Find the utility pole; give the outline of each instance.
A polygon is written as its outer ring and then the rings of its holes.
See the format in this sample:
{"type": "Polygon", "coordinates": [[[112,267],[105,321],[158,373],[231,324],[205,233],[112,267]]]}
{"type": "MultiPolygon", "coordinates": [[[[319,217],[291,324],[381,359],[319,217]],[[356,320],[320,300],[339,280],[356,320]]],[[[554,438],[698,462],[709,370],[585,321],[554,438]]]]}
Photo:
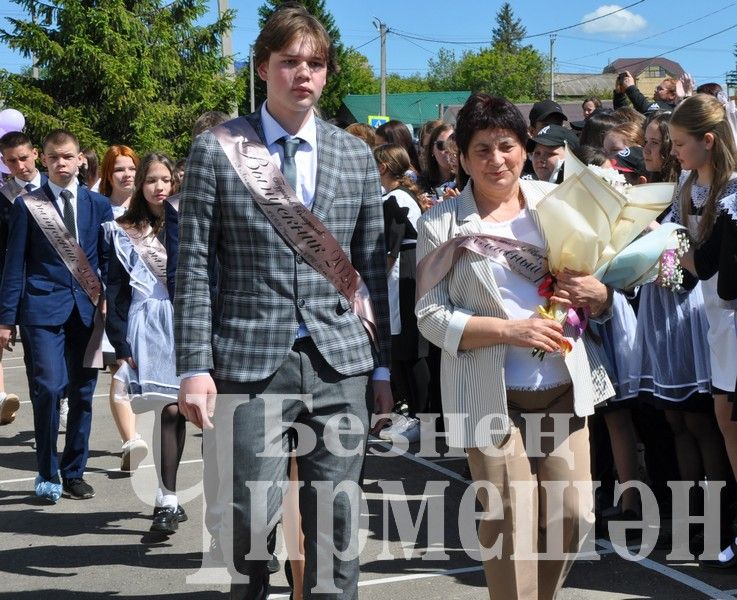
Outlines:
{"type": "Polygon", "coordinates": [[[554,66],[555,62],[554,53],[554,45],[556,37],[556,34],[551,34],[550,37],[550,96],[551,100],[555,100],[555,94],[554,71],[554,66]]]}
{"type": "Polygon", "coordinates": [[[249,50],[249,64],[250,72],[249,76],[250,98],[250,109],[252,113],[255,112],[255,80],[254,53],[254,49],[252,44],[249,50]]]}
{"type": "Polygon", "coordinates": [[[376,18],[374,20],[374,25],[379,29],[380,35],[380,45],[381,49],[380,54],[380,113],[382,116],[386,115],[386,40],[387,28],[385,23],[376,18]]]}
{"type": "MultiPolygon", "coordinates": [[[[224,33],[222,39],[222,52],[223,56],[226,60],[225,75],[232,79],[235,79],[235,71],[233,58],[232,41],[232,31],[229,27],[224,33]]],[[[218,0],[218,17],[222,18],[224,14],[228,11],[228,0],[218,0]]],[[[238,117],[237,101],[233,100],[230,111],[231,117],[238,117]]]]}
{"type": "MultiPolygon", "coordinates": [[[[32,64],[32,78],[37,80],[39,77],[39,70],[37,60],[34,53],[31,54],[32,64]]],[[[35,27],[36,22],[35,7],[31,6],[31,17],[32,23],[35,27]]]]}

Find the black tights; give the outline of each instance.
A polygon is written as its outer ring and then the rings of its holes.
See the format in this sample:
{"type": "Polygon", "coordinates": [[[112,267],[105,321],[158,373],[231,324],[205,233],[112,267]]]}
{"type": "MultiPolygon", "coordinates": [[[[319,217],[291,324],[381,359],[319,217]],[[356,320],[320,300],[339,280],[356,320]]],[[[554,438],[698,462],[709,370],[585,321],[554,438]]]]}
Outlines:
{"type": "Polygon", "coordinates": [[[166,493],[174,494],[176,490],[176,480],[178,467],[181,459],[185,443],[186,421],[179,411],[176,402],[164,407],[157,419],[154,429],[154,459],[160,486],[166,493]]]}
{"type": "Polygon", "coordinates": [[[409,416],[413,417],[428,410],[430,391],[430,381],[431,377],[429,368],[425,358],[410,360],[397,360],[393,362],[391,376],[400,398],[407,400],[409,416]]]}

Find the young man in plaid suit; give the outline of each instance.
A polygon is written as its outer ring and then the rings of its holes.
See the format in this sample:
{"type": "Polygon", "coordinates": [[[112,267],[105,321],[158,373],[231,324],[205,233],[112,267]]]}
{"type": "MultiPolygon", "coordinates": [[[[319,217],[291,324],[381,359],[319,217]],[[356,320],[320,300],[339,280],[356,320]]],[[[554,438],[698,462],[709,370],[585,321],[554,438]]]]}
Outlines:
{"type": "MultiPolygon", "coordinates": [[[[234,167],[214,129],[196,137],[188,162],[179,211],[179,251],[175,300],[175,328],[178,370],[183,375],[179,406],[190,421],[206,430],[214,426],[218,443],[218,458],[232,456],[232,476],[221,461],[221,489],[232,480],[232,499],[225,511],[220,537],[225,555],[234,570],[231,598],[267,598],[268,584],[266,540],[280,509],[281,496],[275,486],[265,498],[256,499],[257,482],[269,484],[287,479],[288,454],[267,452],[275,443],[280,446],[296,429],[302,525],[305,536],[305,595],[326,598],[357,598],[358,556],[336,558],[334,552],[357,547],[358,487],[371,411],[383,415],[392,409],[389,375],[389,334],[380,182],[371,151],[363,142],[315,117],[315,109],[329,72],[335,68],[333,48],[325,28],[300,5],[286,4],[271,15],[255,44],[255,67],[267,86],[267,101],[246,119],[303,204],[334,237],[367,286],[373,305],[377,334],[375,347],[347,298],[285,241],[283,234],[266,217],[234,167]],[[220,269],[216,298],[211,301],[208,268],[216,257],[220,269]],[[324,497],[325,488],[344,482],[347,492],[324,497]],[[276,431],[266,423],[275,410],[278,415],[276,431]],[[330,523],[325,524],[324,507],[329,504],[330,523]],[[266,505],[267,515],[255,516],[266,505]],[[325,554],[326,544],[335,551],[325,554]]],[[[222,126],[232,131],[237,120],[222,126]]]]}

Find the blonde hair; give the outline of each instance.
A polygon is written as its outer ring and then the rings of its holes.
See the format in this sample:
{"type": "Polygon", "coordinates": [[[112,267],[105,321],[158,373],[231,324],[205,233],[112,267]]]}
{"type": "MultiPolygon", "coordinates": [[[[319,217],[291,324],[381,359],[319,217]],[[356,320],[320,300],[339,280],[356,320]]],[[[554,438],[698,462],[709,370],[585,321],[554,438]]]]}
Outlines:
{"type": "Polygon", "coordinates": [[[630,147],[635,146],[644,146],[644,132],[642,127],[642,123],[631,121],[625,121],[616,125],[607,131],[607,134],[618,134],[622,136],[626,142],[626,146],[630,147]]]}
{"type": "Polygon", "coordinates": [[[386,167],[388,175],[403,188],[410,192],[423,212],[427,209],[419,199],[423,195],[416,183],[406,174],[411,168],[411,164],[409,156],[403,146],[395,143],[388,143],[375,147],[373,153],[377,166],[382,165],[386,167]]]}
{"type": "MultiPolygon", "coordinates": [[[[701,141],[708,132],[714,136],[714,142],[711,152],[710,165],[713,170],[713,177],[709,190],[707,201],[704,207],[696,236],[696,242],[701,243],[709,236],[717,216],[717,202],[726,185],[737,168],[737,150],[731,129],[726,117],[725,107],[714,97],[706,94],[696,94],[687,98],[676,107],[670,119],[670,125],[680,128],[691,136],[701,141]]],[[[681,189],[679,200],[681,219],[685,220],[690,211],[691,195],[692,187],[698,176],[697,170],[692,170],[681,189]]]]}
{"type": "Polygon", "coordinates": [[[677,80],[673,78],[666,78],[657,86],[666,90],[669,94],[674,101],[677,96],[677,80]]]}
{"type": "Polygon", "coordinates": [[[361,123],[352,123],[346,127],[345,131],[350,134],[361,139],[365,142],[372,148],[375,146],[375,132],[374,128],[367,124],[361,123]]]}

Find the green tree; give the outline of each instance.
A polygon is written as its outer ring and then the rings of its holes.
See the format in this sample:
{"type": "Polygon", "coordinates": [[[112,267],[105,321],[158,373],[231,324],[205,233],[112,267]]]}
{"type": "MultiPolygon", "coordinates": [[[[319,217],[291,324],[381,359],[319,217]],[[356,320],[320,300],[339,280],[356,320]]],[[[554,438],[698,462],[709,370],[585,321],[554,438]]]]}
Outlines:
{"type": "MultiPolygon", "coordinates": [[[[331,14],[325,7],[325,0],[302,0],[302,3],[309,12],[322,22],[329,34],[335,48],[337,64],[339,71],[330,75],[323,91],[319,105],[322,115],[326,118],[333,117],[341,106],[342,100],[347,94],[356,94],[369,93],[368,78],[368,72],[374,78],[366,58],[354,49],[345,47],[341,40],[340,33],[331,14]]],[[[258,10],[260,27],[268,18],[276,9],[289,0],[267,0],[258,10]]],[[[265,96],[265,87],[258,77],[256,88],[257,101],[263,100],[265,96]]]]}
{"type": "Polygon", "coordinates": [[[453,51],[447,49],[441,48],[438,53],[437,58],[428,60],[428,72],[426,78],[431,91],[450,91],[467,89],[459,84],[457,74],[459,63],[453,51]]]}
{"type": "Polygon", "coordinates": [[[492,31],[492,48],[512,53],[518,52],[522,49],[521,40],[526,36],[526,29],[522,24],[521,19],[515,19],[512,8],[509,2],[505,2],[496,15],[496,26],[492,31]]]}
{"type": "Polygon", "coordinates": [[[502,96],[513,102],[535,101],[543,95],[542,84],[545,65],[543,57],[531,47],[526,47],[513,54],[502,50],[494,49],[483,50],[479,53],[465,52],[458,64],[457,77],[461,89],[468,89],[472,91],[484,91],[494,95],[502,96]]]}
{"type": "MultiPolygon", "coordinates": [[[[737,68],[727,72],[726,77],[726,85],[730,88],[737,88],[737,68]]],[[[737,59],[737,43],[734,48],[733,56],[737,59]]],[[[737,92],[733,95],[737,96],[737,92]]]]}
{"type": "Polygon", "coordinates": [[[123,143],[143,152],[156,149],[177,156],[186,155],[191,141],[190,129],[195,119],[206,110],[228,110],[233,98],[243,93],[238,82],[222,74],[228,60],[221,57],[221,36],[232,24],[234,13],[229,12],[210,26],[199,24],[208,9],[205,0],[11,0],[36,16],[36,20],[8,19],[11,27],[0,31],[0,40],[27,57],[35,56],[42,74],[36,81],[27,73],[19,75],[0,70],[0,89],[4,89],[5,103],[23,112],[27,120],[29,134],[37,141],[53,127],[67,127],[78,135],[82,144],[103,151],[110,143],[123,143]]]}
{"type": "MultiPolygon", "coordinates": [[[[432,91],[426,77],[419,74],[415,74],[407,76],[402,76],[395,73],[387,74],[387,93],[412,93],[432,91]]],[[[377,80],[375,93],[379,93],[379,83],[377,80]]]]}

